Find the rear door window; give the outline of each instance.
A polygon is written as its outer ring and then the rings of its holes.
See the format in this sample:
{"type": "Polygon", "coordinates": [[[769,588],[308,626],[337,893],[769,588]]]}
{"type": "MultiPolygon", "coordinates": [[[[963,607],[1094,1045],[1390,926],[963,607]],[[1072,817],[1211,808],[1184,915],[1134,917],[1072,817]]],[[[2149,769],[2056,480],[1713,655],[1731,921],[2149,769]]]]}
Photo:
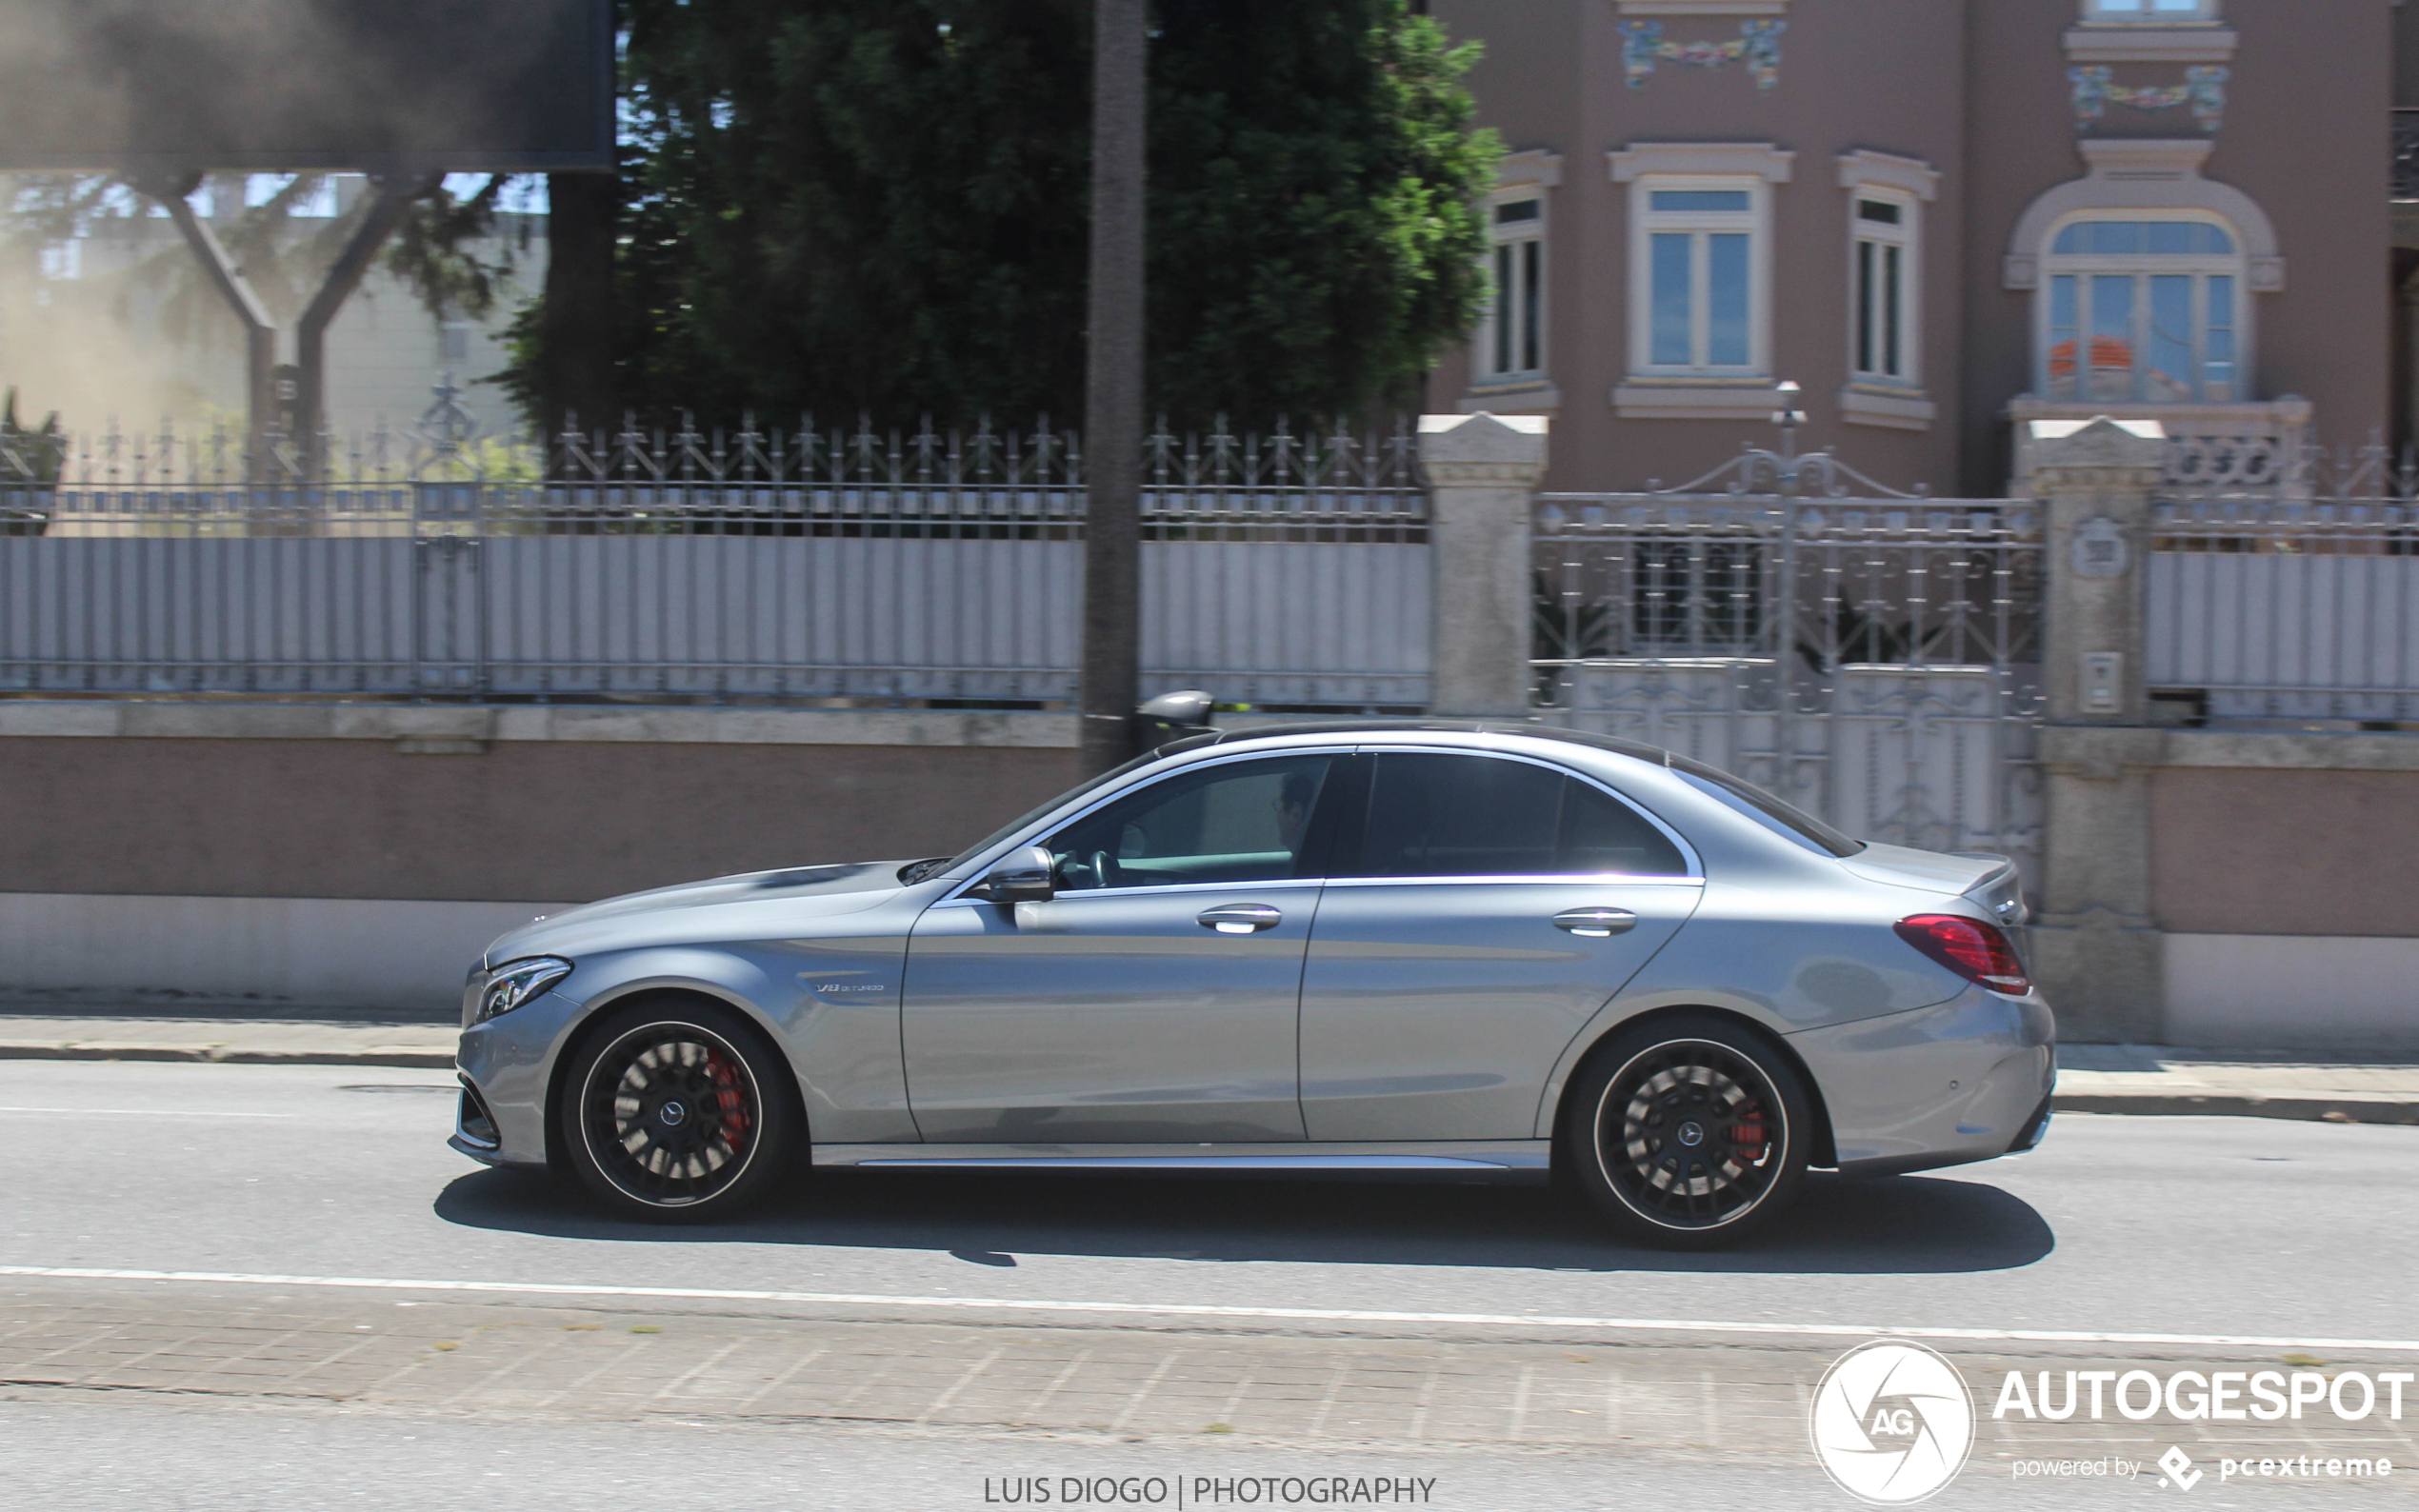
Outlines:
{"type": "Polygon", "coordinates": [[[1356,873],[1381,877],[1515,876],[1599,874],[1680,875],[1687,869],[1677,846],[1634,809],[1588,783],[1532,763],[1485,756],[1387,752],[1376,756],[1356,873]]]}

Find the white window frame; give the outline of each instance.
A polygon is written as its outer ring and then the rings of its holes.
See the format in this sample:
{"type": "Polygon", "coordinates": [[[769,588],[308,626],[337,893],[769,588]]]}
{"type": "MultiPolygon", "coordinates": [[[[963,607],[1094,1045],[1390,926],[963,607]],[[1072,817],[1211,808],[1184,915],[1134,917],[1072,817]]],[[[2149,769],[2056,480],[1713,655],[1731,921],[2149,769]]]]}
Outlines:
{"type": "MultiPolygon", "coordinates": [[[[2033,363],[2037,393],[2057,403],[2139,404],[2159,406],[2244,403],[2252,400],[2256,358],[2252,263],[2245,229],[2214,212],[2195,209],[2102,207],[2058,216],[2041,240],[2034,300],[2033,363]],[[2207,398],[2199,392],[2206,380],[2206,313],[2198,305],[2206,296],[2206,283],[2195,284],[2193,399],[2186,400],[2135,399],[2097,400],[2088,395],[2089,309],[2087,281],[2094,274],[2148,275],[2161,273],[2233,277],[2234,391],[2224,399],[2207,398]],[[2227,232],[2234,248],[2233,253],[2150,254],[2055,253],[2051,249],[2066,229],[2085,222],[2184,222],[2214,226],[2227,232]],[[2056,279],[2076,276],[2077,388],[2073,396],[2055,396],[2049,381],[2056,279]]],[[[2141,323],[2148,318],[2147,301],[2136,300],[2133,343],[2138,366],[2141,323]]]]}
{"type": "Polygon", "coordinates": [[[1848,367],[1853,383],[1914,390],[1922,388],[1921,200],[1904,189],[1865,183],[1851,186],[1848,198],[1849,230],[1849,308],[1848,367]],[[1896,352],[1894,366],[1886,350],[1890,312],[1882,307],[1867,308],[1867,261],[1869,256],[1877,284],[1889,252],[1895,252],[1898,269],[1895,294],[1896,352]],[[1889,205],[1899,212],[1895,225],[1867,220],[1863,213],[1867,202],[1889,205]],[[1878,355],[1871,365],[1862,360],[1869,350],[1878,355]]]}
{"type": "Polygon", "coordinates": [[[2082,20],[2091,25],[2170,25],[2214,22],[2220,19],[2220,0],[2191,0],[2180,5],[2171,0],[2082,0],[2082,20]]]}
{"type": "Polygon", "coordinates": [[[1770,185],[1763,174],[1641,173],[1631,180],[1629,309],[1631,376],[1636,379],[1681,378],[1751,379],[1769,376],[1771,345],[1771,266],[1770,185]],[[1673,365],[1653,362],[1653,236],[1682,232],[1694,234],[1692,288],[1709,293],[1709,234],[1743,233],[1749,236],[1748,362],[1738,365],[1713,365],[1709,359],[1710,299],[1699,299],[1691,308],[1691,363],[1673,365]],[[1658,191],[1746,192],[1749,207],[1745,211],[1654,210],[1651,197],[1658,191]]]}
{"type": "Polygon", "coordinates": [[[1549,369],[1550,342],[1550,258],[1548,230],[1550,208],[1545,184],[1524,183],[1493,190],[1487,204],[1490,239],[1487,267],[1489,292],[1473,344],[1472,383],[1487,387],[1541,382],[1549,369]],[[1533,203],[1537,209],[1533,219],[1507,223],[1500,218],[1503,207],[1533,203]],[[1524,303],[1534,308],[1533,350],[1525,349],[1523,311],[1524,303]],[[1509,288],[1502,276],[1508,266],[1513,276],[1509,288]]]}

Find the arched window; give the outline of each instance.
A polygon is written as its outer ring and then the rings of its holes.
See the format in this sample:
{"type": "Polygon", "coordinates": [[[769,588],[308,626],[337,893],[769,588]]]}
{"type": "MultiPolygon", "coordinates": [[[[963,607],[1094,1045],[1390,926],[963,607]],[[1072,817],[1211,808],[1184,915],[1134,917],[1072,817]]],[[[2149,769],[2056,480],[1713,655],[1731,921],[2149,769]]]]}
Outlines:
{"type": "Polygon", "coordinates": [[[2044,255],[2039,288],[2041,390],[2049,400],[2117,403],[2224,403],[2248,398],[2248,306],[2241,242],[2232,229],[2216,218],[2188,212],[2107,210],[2067,220],[2053,230],[2044,255]]]}

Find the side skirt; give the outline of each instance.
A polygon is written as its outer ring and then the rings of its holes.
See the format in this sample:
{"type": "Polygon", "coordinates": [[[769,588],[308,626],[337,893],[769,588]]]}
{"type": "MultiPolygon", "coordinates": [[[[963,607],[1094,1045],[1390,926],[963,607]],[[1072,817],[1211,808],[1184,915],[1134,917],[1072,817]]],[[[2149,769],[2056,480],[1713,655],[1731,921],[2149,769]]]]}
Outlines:
{"type": "Polygon", "coordinates": [[[976,1168],[1017,1170],[1089,1170],[1159,1174],[1269,1175],[1395,1177],[1537,1184],[1548,1179],[1551,1141],[1521,1141],[1360,1144],[816,1144],[811,1163],[819,1167],[976,1168]]]}

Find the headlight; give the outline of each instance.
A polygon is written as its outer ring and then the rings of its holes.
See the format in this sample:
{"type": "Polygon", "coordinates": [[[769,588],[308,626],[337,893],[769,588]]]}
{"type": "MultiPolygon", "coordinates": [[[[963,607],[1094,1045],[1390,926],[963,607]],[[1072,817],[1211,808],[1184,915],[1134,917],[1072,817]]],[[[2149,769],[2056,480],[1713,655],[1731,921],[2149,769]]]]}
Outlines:
{"type": "Polygon", "coordinates": [[[539,957],[509,963],[490,972],[480,996],[476,1022],[484,1022],[514,1009],[550,988],[571,972],[574,964],[558,958],[539,957]]]}

